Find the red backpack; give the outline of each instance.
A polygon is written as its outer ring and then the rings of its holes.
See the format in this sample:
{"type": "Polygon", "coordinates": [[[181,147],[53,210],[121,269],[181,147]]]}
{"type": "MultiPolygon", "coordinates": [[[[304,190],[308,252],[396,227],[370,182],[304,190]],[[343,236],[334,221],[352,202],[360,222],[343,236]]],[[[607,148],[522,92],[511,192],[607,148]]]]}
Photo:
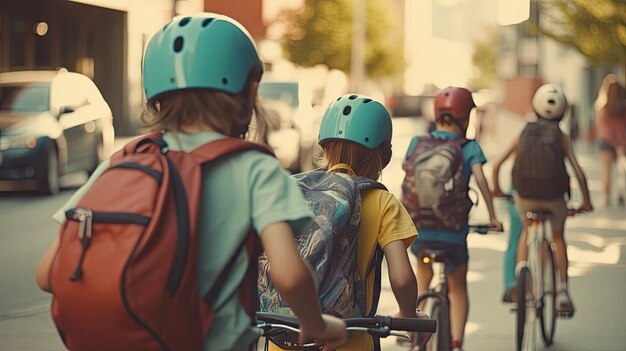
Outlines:
{"type": "MultiPolygon", "coordinates": [[[[202,191],[202,165],[234,152],[254,149],[271,154],[268,148],[234,138],[226,138],[206,144],[190,153],[170,151],[159,134],[151,134],[130,143],[113,155],[109,166],[73,209],[68,210],[60,234],[60,246],[51,268],[50,276],[53,295],[52,316],[66,346],[72,350],[202,350],[204,338],[214,319],[213,303],[221,284],[228,274],[226,268],[218,277],[211,291],[204,296],[198,294],[197,269],[197,222],[202,191]]],[[[257,259],[261,251],[258,236],[251,233],[241,247],[250,254],[248,274],[239,288],[242,303],[250,314],[255,312],[257,259]]]]}

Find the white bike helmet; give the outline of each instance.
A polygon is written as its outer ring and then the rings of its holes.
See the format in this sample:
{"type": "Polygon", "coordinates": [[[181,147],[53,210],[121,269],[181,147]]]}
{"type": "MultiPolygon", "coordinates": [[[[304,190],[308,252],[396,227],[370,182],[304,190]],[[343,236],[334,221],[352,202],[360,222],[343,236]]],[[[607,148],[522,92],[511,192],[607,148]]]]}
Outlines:
{"type": "Polygon", "coordinates": [[[562,118],[567,108],[567,100],[562,90],[558,85],[552,84],[545,84],[538,89],[533,97],[532,104],[534,110],[539,117],[549,120],[558,120],[562,118]]]}

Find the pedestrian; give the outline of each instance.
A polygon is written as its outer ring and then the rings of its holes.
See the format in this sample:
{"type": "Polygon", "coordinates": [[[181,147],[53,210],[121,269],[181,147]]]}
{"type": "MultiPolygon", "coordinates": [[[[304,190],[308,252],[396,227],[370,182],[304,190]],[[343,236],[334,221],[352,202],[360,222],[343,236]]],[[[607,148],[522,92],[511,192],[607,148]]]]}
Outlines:
{"type": "MultiPolygon", "coordinates": [[[[207,145],[224,145],[217,142],[244,138],[256,106],[257,90],[263,71],[253,40],[244,27],[231,18],[219,14],[201,13],[191,16],[177,17],[156,33],[148,43],[143,63],[143,85],[146,95],[148,112],[144,117],[147,127],[161,137],[167,146],[160,149],[176,166],[182,179],[190,178],[183,171],[197,171],[202,187],[186,190],[186,195],[192,197],[198,194],[198,202],[188,204],[190,213],[197,213],[197,217],[191,219],[197,230],[198,241],[192,241],[197,232],[192,231],[190,252],[197,255],[197,260],[187,262],[187,268],[195,273],[196,287],[191,292],[190,305],[198,296],[205,297],[215,291],[215,305],[201,306],[201,312],[213,310],[205,321],[200,347],[205,350],[252,350],[261,332],[252,325],[254,310],[248,311],[239,300],[245,291],[237,292],[242,284],[256,286],[256,275],[245,276],[246,269],[257,262],[254,256],[249,257],[240,249],[251,231],[253,242],[258,236],[273,268],[271,279],[300,320],[300,340],[311,338],[330,349],[340,346],[347,338],[344,321],[322,314],[315,291],[315,283],[306,265],[299,256],[293,236],[312,218],[300,191],[275,159],[266,153],[250,150],[231,154],[195,170],[177,162],[175,157],[190,162],[207,145]]],[[[130,349],[140,336],[124,329],[114,334],[105,331],[125,325],[122,319],[115,326],[105,323],[105,317],[84,312],[85,319],[74,323],[72,333],[59,327],[65,342],[79,337],[97,339],[101,334],[103,344],[96,343],[75,349],[130,349]],[[101,328],[95,330],[75,324],[93,325],[101,318],[101,328]],[[103,346],[114,342],[116,347],[103,346]]],[[[104,278],[99,276],[93,280],[93,262],[109,247],[105,254],[114,257],[122,248],[117,241],[107,241],[118,229],[120,236],[133,225],[108,226],[108,233],[103,230],[94,211],[93,221],[81,222],[82,238],[93,237],[91,248],[80,257],[85,267],[77,277],[76,289],[104,278]]],[[[56,301],[59,285],[66,284],[67,276],[56,277],[64,259],[64,244],[77,235],[68,234],[56,239],[44,255],[37,268],[37,282],[41,289],[51,292],[56,301]]],[[[61,223],[66,217],[65,212],[82,203],[116,171],[108,167],[114,161],[106,160],[87,182],[53,217],[61,223]]],[[[71,308],[79,312],[89,300],[97,305],[99,296],[119,296],[120,292],[112,287],[95,295],[84,293],[71,308]]],[[[170,315],[156,321],[161,338],[177,333],[182,326],[161,327],[180,311],[170,311],[170,315]]],[[[154,292],[149,288],[133,302],[124,293],[121,297],[126,308],[132,303],[146,301],[154,292]]],[[[163,255],[161,265],[157,260],[152,269],[144,271],[146,281],[152,277],[153,270],[170,270],[163,255]]],[[[257,137],[263,138],[263,117],[257,113],[257,137]]],[[[162,238],[180,235],[180,227],[161,232],[162,238]]],[[[123,279],[143,279],[134,271],[124,271],[123,279]]],[[[131,256],[125,266],[135,263],[148,264],[139,257],[131,256]]],[[[116,268],[105,260],[99,264],[110,267],[102,273],[107,275],[116,268]]],[[[167,302],[164,298],[145,308],[154,308],[167,302]]],[[[136,202],[142,200],[129,191],[126,196],[136,202]]],[[[115,191],[118,182],[108,183],[108,191],[115,191]]],[[[174,198],[168,197],[162,206],[170,206],[174,198]]],[[[134,326],[141,322],[139,315],[133,315],[134,326]]],[[[151,187],[147,180],[137,191],[151,187]]],[[[166,222],[166,218],[159,218],[156,228],[166,222]]],[[[150,349],[148,341],[138,348],[150,349]]],[[[53,314],[62,305],[54,303],[53,314]]],[[[154,290],[164,290],[166,286],[155,286],[154,290]]],[[[73,225],[68,219],[62,228],[73,225]]],[[[173,211],[167,212],[163,216],[174,216],[173,211]]],[[[134,166],[135,172],[146,167],[134,166]]],[[[126,163],[116,168],[131,167],[126,163]]],[[[247,289],[256,297],[256,290],[247,289]]],[[[106,191],[101,202],[106,202],[106,191]]],[[[120,204],[127,200],[119,197],[120,204]]]]}
{"type": "Polygon", "coordinates": [[[499,183],[499,170],[503,162],[514,153],[517,153],[512,171],[513,186],[516,192],[515,202],[523,222],[523,230],[518,242],[517,262],[518,268],[527,258],[526,232],[530,221],[526,217],[527,212],[540,209],[548,210],[552,213],[551,222],[556,258],[556,265],[559,272],[558,292],[556,298],[556,310],[561,315],[570,317],[574,315],[575,309],[569,293],[567,272],[568,262],[564,232],[567,213],[567,207],[565,196],[569,194],[569,178],[565,165],[565,158],[568,159],[574,171],[582,192],[583,200],[579,210],[585,212],[593,210],[590,198],[586,177],[576,158],[571,139],[560,130],[559,123],[563,117],[567,108],[567,100],[560,87],[553,84],[547,84],[540,87],[533,96],[532,105],[538,120],[527,123],[520,136],[514,139],[512,144],[494,164],[493,172],[494,196],[503,196],[499,183]]]}
{"type": "MultiPolygon", "coordinates": [[[[318,275],[321,302],[329,311],[347,317],[370,316],[375,315],[381,281],[380,262],[383,253],[386,260],[391,287],[399,307],[398,317],[416,318],[417,283],[406,251],[417,236],[417,232],[407,212],[397,199],[381,185],[375,183],[391,159],[392,122],[387,110],[381,103],[363,95],[342,95],[328,106],[321,121],[318,142],[324,151],[327,167],[325,171],[313,171],[292,176],[308,194],[309,204],[319,225],[311,229],[310,234],[298,237],[301,251],[318,275]],[[341,237],[341,249],[337,251],[329,250],[328,239],[322,233],[328,233],[327,237],[341,237]],[[355,274],[363,280],[364,285],[360,290],[359,285],[343,283],[355,274]],[[352,194],[349,184],[360,184],[355,196],[359,201],[350,196],[346,198],[342,194],[352,194]],[[350,236],[344,232],[355,230],[356,246],[350,245],[350,236]],[[337,218],[347,214],[347,219],[337,222],[337,218]],[[342,203],[352,203],[352,208],[346,208],[342,203]],[[353,264],[356,272],[351,272],[349,267],[353,264]],[[334,297],[326,304],[328,294],[334,297]],[[353,223],[358,223],[360,218],[358,229],[353,227],[353,223]],[[359,301],[358,297],[364,294],[364,301],[359,301]],[[331,280],[330,286],[324,283],[331,280]]],[[[379,350],[378,340],[365,332],[353,332],[347,344],[338,350],[379,350]]],[[[276,301],[262,276],[260,281],[262,306],[264,301],[276,301]]],[[[272,302],[264,307],[270,311],[280,308],[280,303],[272,302]]],[[[280,349],[276,345],[271,345],[272,350],[280,349]]]]}
{"type": "MultiPolygon", "coordinates": [[[[451,252],[451,258],[445,268],[449,278],[449,293],[451,312],[451,329],[453,350],[458,351],[462,349],[469,306],[467,290],[467,274],[469,257],[467,243],[469,212],[473,204],[469,197],[469,178],[474,175],[489,212],[490,225],[494,230],[502,231],[502,224],[497,220],[488,184],[482,169],[486,159],[477,141],[465,139],[471,111],[476,107],[470,91],[459,87],[447,87],[436,94],[434,101],[434,109],[436,121],[436,130],[426,136],[414,137],[409,145],[403,165],[406,175],[402,187],[402,202],[409,211],[420,235],[410,249],[418,258],[425,249],[444,249],[451,252]]],[[[418,259],[417,272],[417,281],[421,293],[427,290],[433,275],[432,266],[418,259]]]]}
{"type": "MultiPolygon", "coordinates": [[[[624,86],[617,81],[617,77],[613,74],[608,74],[604,79],[598,93],[594,106],[596,116],[597,136],[597,145],[600,151],[600,157],[602,164],[602,181],[605,207],[611,206],[612,200],[611,184],[612,172],[612,167],[620,157],[624,157],[626,149],[626,99],[624,86]]],[[[619,204],[624,205],[624,197],[623,193],[619,204]]],[[[619,179],[618,182],[624,182],[624,179],[619,179]]]]}

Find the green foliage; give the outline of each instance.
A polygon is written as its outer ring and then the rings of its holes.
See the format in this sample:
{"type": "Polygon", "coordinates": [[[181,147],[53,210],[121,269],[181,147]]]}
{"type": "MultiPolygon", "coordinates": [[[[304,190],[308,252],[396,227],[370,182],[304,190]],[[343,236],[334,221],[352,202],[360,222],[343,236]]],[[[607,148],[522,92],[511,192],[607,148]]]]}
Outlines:
{"type": "MultiPolygon", "coordinates": [[[[298,65],[308,67],[322,64],[348,73],[350,69],[352,33],[352,16],[353,12],[351,0],[306,0],[304,9],[284,11],[278,19],[285,26],[286,32],[283,43],[287,58],[298,65]]],[[[395,73],[403,69],[403,47],[398,27],[388,3],[375,0],[366,0],[366,34],[365,55],[366,73],[371,79],[395,73]]]]}
{"type": "Polygon", "coordinates": [[[540,1],[541,32],[551,38],[566,45],[574,48],[583,54],[593,63],[606,64],[623,64],[626,60],[626,2],[622,0],[554,0],[552,1],[540,1]]]}
{"type": "Polygon", "coordinates": [[[496,63],[498,51],[498,46],[493,44],[499,42],[498,37],[498,33],[495,27],[490,27],[485,29],[486,36],[474,42],[474,50],[472,56],[472,61],[477,74],[477,75],[468,82],[469,88],[472,90],[479,90],[493,87],[498,79],[496,67],[496,63]]]}

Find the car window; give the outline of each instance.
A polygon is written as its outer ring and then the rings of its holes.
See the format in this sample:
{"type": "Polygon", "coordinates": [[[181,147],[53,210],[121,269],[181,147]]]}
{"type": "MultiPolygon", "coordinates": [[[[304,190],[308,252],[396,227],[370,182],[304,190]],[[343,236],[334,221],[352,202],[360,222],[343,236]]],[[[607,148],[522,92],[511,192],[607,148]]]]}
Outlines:
{"type": "Polygon", "coordinates": [[[4,85],[0,86],[0,110],[4,111],[19,112],[40,112],[49,110],[49,85],[44,83],[35,83],[31,84],[19,85],[12,86],[4,85]]]}

